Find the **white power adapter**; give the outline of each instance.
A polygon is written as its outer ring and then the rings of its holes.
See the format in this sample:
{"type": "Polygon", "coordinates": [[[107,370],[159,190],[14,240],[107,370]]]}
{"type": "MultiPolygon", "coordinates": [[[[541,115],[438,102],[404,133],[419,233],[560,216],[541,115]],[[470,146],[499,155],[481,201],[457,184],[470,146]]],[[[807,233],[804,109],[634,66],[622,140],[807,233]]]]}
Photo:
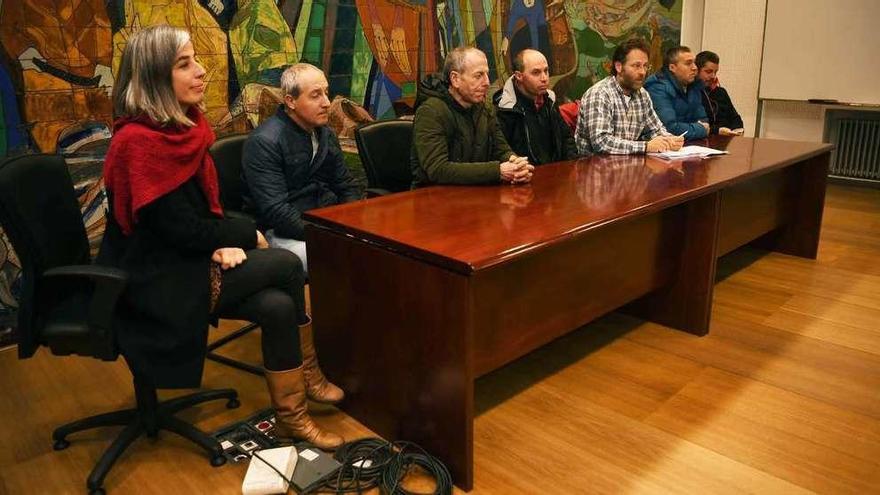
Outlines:
{"type": "Polygon", "coordinates": [[[250,461],[242,486],[242,495],[259,495],[286,494],[288,490],[288,482],[283,478],[292,479],[298,457],[296,450],[293,446],[286,446],[277,448],[255,451],[250,461]],[[283,477],[277,472],[284,473],[283,477]]]}

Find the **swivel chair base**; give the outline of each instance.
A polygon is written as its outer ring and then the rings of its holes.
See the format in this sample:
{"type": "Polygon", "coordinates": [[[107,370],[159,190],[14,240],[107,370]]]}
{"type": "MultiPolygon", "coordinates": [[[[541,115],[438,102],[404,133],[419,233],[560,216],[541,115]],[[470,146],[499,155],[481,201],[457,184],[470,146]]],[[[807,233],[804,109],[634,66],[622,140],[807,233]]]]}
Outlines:
{"type": "Polygon", "coordinates": [[[155,387],[139,385],[135,380],[136,408],[128,409],[91,416],[59,427],[53,431],[54,450],[65,450],[71,443],[65,438],[72,433],[98,427],[109,426],[124,426],[124,428],[100,458],[87,479],[87,487],[91,495],[104,495],[103,481],[115,462],[132,442],[144,434],[151,438],[156,438],[160,429],[176,433],[198,445],[208,452],[212,466],[219,467],[227,462],[217,441],[192,425],[173,416],[182,410],[207,401],[225,399],[227,408],[232,409],[240,406],[235,389],[224,389],[203,391],[172,399],[159,403],[155,387]]]}
{"type": "Polygon", "coordinates": [[[222,346],[259,328],[257,324],[253,323],[249,323],[237,330],[208,344],[206,358],[213,361],[256,375],[262,377],[266,371],[263,367],[254,365],[225,356],[219,354],[215,351],[222,346]]]}

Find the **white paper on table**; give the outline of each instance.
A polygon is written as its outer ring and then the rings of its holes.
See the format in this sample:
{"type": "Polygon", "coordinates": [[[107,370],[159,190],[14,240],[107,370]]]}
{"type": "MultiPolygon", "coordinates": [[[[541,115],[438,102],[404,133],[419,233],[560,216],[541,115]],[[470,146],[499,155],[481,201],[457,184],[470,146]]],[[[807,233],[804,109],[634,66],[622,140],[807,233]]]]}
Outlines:
{"type": "Polygon", "coordinates": [[[650,155],[659,157],[668,160],[680,158],[697,157],[703,158],[716,155],[729,154],[725,151],[696,145],[687,145],[676,151],[669,151],[650,153],[650,155]]]}

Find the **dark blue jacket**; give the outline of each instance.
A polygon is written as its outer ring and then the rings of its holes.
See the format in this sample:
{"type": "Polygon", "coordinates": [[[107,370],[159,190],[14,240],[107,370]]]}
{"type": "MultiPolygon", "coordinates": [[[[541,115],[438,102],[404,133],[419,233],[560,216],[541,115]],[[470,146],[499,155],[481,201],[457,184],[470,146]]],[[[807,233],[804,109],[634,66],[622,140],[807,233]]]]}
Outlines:
{"type": "Polygon", "coordinates": [[[702,93],[703,83],[698,78],[688,86],[686,92],[682,89],[668,69],[665,68],[647,78],[644,87],[649,92],[656,113],[668,131],[674,134],[679,135],[687,131],[686,140],[703,138],[707,137],[707,131],[698,121],[708,122],[706,113],[702,103],[702,93]]]}
{"type": "Polygon", "coordinates": [[[354,201],[361,198],[359,188],[345,165],[337,137],[332,130],[325,126],[316,129],[319,143],[317,152],[313,160],[311,136],[288,117],[282,104],[275,114],[250,133],[243,150],[244,210],[256,216],[259,227],[266,230],[273,229],[277,236],[305,241],[302,213],[311,209],[354,201]]]}

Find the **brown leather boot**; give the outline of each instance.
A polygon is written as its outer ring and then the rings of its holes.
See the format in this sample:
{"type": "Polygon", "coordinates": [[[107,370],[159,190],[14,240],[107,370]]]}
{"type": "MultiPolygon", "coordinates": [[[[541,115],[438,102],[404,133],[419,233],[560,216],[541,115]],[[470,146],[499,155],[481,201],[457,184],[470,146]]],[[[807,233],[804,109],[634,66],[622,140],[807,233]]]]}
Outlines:
{"type": "Polygon", "coordinates": [[[314,422],[307,412],[307,407],[303,366],[294,369],[282,371],[271,371],[267,370],[265,374],[272,405],[275,411],[276,423],[276,437],[280,440],[306,440],[322,450],[333,450],[344,443],[344,439],[339,435],[329,432],[322,431],[314,422]]]}
{"type": "Polygon", "coordinates": [[[344,393],[342,389],[328,381],[322,372],[319,366],[313,341],[312,322],[299,327],[300,341],[301,346],[302,358],[308,398],[320,403],[335,404],[341,401],[344,397],[344,393]]]}

